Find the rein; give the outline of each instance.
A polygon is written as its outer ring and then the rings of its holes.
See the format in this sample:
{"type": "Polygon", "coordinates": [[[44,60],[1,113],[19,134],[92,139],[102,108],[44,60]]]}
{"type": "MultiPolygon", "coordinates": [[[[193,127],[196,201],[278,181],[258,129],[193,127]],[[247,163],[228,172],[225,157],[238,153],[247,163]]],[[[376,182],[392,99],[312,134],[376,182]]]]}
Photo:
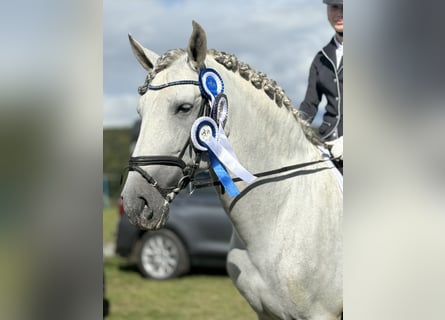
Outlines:
{"type": "MultiPolygon", "coordinates": [[[[329,157],[329,158],[313,161],[292,165],[273,170],[265,171],[258,173],[253,174],[258,178],[285,172],[303,168],[309,166],[320,163],[334,160],[337,158],[329,157]]],[[[193,184],[193,187],[198,189],[201,188],[213,186],[218,186],[222,185],[220,181],[206,181],[193,180],[189,181],[193,184]]],[[[239,182],[243,180],[239,178],[233,178],[232,181],[235,182],[239,182]]]]}

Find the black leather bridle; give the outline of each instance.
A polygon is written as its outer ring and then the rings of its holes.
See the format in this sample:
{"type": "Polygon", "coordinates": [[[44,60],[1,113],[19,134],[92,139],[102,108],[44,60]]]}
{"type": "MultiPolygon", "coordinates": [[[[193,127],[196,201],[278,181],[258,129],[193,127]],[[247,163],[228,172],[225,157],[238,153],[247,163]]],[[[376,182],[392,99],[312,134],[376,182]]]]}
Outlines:
{"type": "MultiPolygon", "coordinates": [[[[127,167],[129,171],[136,171],[151,185],[169,202],[173,200],[175,196],[191,182],[201,160],[202,151],[194,148],[189,137],[178,156],[166,156],[162,155],[130,157],[128,167],[127,167]],[[156,179],[140,167],[149,165],[178,166],[182,171],[183,176],[179,180],[175,186],[165,187],[160,186],[156,179]],[[195,156],[191,163],[185,163],[183,158],[187,150],[189,151],[191,159],[194,151],[195,156]]],[[[199,81],[189,80],[181,80],[159,85],[152,85],[147,82],[144,92],[148,89],[153,90],[160,90],[171,86],[182,85],[200,85],[199,81]]],[[[203,98],[197,118],[203,116],[207,116],[210,112],[210,106],[208,101],[202,93],[203,98]]]]}

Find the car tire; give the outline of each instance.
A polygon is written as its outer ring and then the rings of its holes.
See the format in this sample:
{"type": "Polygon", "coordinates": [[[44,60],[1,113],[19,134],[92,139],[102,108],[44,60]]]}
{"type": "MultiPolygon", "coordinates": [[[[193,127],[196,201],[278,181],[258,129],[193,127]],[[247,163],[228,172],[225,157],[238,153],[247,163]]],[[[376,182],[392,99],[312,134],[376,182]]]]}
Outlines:
{"type": "Polygon", "coordinates": [[[187,273],[190,269],[190,260],[186,248],[178,236],[170,230],[165,229],[154,231],[148,231],[143,235],[138,252],[137,259],[138,268],[143,276],[160,280],[175,278],[187,273]]]}

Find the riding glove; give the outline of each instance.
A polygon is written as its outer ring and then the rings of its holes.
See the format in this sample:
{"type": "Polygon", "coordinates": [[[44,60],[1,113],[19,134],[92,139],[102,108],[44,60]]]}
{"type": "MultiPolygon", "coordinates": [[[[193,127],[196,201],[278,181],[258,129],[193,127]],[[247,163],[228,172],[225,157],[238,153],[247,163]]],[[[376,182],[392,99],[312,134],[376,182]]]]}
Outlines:
{"type": "Polygon", "coordinates": [[[326,142],[327,145],[331,153],[334,158],[338,158],[341,160],[343,160],[343,136],[339,138],[332,141],[326,142]]]}

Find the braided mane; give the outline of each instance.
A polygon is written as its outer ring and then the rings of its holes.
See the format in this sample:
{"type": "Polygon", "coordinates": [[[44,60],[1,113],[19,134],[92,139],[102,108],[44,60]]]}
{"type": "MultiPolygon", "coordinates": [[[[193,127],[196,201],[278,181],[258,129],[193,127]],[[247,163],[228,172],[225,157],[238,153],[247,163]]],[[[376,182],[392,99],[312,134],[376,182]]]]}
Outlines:
{"type": "MultiPolygon", "coordinates": [[[[238,72],[241,77],[252,84],[256,89],[263,90],[270,99],[274,101],[278,107],[285,106],[293,115],[295,119],[301,126],[305,134],[309,141],[316,145],[324,145],[324,143],[309,125],[308,123],[299,116],[299,111],[293,106],[290,98],[286,95],[284,90],[277,84],[275,80],[269,79],[266,74],[257,71],[248,65],[240,61],[235,55],[209,48],[208,53],[213,56],[216,61],[227,69],[234,72],[238,72]]],[[[157,73],[167,68],[179,57],[188,52],[184,49],[173,49],[168,51],[158,58],[153,70],[148,74],[144,84],[137,89],[142,96],[147,90],[148,85],[157,73]]]]}

